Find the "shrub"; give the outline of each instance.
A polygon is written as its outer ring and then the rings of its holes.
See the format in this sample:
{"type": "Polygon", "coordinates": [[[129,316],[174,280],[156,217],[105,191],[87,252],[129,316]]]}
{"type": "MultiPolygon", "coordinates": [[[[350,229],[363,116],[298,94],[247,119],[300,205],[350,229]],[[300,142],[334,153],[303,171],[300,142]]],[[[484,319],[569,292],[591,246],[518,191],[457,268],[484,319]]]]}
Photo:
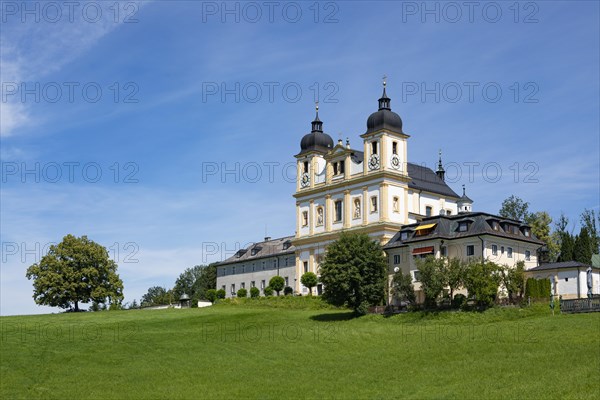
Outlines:
{"type": "Polygon", "coordinates": [[[269,286],[268,286],[264,288],[264,294],[267,298],[268,297],[273,295],[273,289],[269,286]]]}
{"type": "Polygon", "coordinates": [[[293,290],[290,286],[286,286],[284,289],[284,295],[291,295],[293,294],[293,290]]]}
{"type": "Polygon", "coordinates": [[[217,298],[217,290],[213,289],[209,289],[208,291],[207,289],[206,296],[205,294],[207,300],[208,300],[212,303],[214,303],[217,298]]]}
{"type": "Polygon", "coordinates": [[[464,294],[459,293],[453,296],[455,297],[452,300],[452,307],[455,308],[459,308],[466,302],[467,298],[464,294]]]}
{"type": "Polygon", "coordinates": [[[244,288],[242,288],[237,291],[237,297],[239,298],[243,298],[247,297],[247,290],[244,288]]]}
{"type": "Polygon", "coordinates": [[[252,287],[250,290],[250,297],[252,298],[256,298],[260,296],[260,290],[256,287],[252,287]]]}
{"type": "Polygon", "coordinates": [[[224,289],[220,289],[216,291],[217,297],[219,299],[224,299],[226,297],[226,293],[224,289]]]}
{"type": "Polygon", "coordinates": [[[277,296],[279,296],[280,291],[284,289],[285,283],[285,281],[283,277],[279,276],[275,276],[271,278],[269,282],[269,286],[276,292],[277,292],[277,296]]]}

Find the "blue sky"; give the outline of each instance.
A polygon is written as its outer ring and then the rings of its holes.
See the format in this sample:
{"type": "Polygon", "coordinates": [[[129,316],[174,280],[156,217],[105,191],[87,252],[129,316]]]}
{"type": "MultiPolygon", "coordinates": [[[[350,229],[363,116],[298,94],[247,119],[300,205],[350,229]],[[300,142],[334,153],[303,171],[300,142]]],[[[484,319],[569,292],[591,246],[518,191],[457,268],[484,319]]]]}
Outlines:
{"type": "Polygon", "coordinates": [[[599,210],[599,117],[599,4],[593,1],[492,2],[474,2],[471,11],[461,2],[278,2],[271,11],[265,3],[233,3],[178,1],[121,2],[118,12],[111,2],[79,2],[73,12],[61,1],[54,9],[43,2],[2,2],[1,15],[1,229],[2,253],[0,315],[59,311],[35,305],[25,272],[51,242],[59,242],[65,234],[85,235],[110,249],[125,285],[126,301],[140,298],[151,285],[171,286],[184,268],[225,258],[239,247],[268,235],[277,237],[295,234],[292,164],[302,136],[310,130],[317,88],[324,129],[335,139],[348,137],[357,148],[369,114],[377,109],[382,75],[387,75],[392,107],[402,117],[409,140],[409,161],[433,166],[441,147],[451,185],[457,192],[464,183],[477,211],[497,212],[503,199],[514,194],[530,202],[532,211],[546,210],[556,219],[563,210],[575,225],[583,208],[599,210]]]}

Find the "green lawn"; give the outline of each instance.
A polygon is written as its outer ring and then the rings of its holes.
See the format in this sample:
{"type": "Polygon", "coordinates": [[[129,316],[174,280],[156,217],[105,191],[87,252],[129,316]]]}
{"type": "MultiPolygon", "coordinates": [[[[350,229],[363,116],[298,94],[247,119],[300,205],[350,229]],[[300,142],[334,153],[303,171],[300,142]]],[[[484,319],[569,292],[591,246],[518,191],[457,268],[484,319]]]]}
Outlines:
{"type": "Polygon", "coordinates": [[[286,300],[279,309],[273,301],[240,305],[220,305],[205,309],[151,311],[147,310],[12,317],[2,317],[1,364],[1,398],[117,399],[130,398],[220,398],[450,398],[471,399],[494,398],[580,398],[585,399],[600,398],[600,313],[577,315],[551,315],[547,306],[527,309],[492,309],[485,313],[404,314],[388,318],[372,315],[355,319],[346,311],[322,308],[308,299],[297,305],[286,300]]]}

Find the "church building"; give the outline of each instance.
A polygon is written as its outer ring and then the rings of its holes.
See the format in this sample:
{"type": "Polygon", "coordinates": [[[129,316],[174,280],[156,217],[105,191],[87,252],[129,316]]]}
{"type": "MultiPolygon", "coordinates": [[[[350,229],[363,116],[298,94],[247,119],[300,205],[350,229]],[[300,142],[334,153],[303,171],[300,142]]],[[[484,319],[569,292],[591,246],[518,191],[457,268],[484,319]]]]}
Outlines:
{"type": "MultiPolygon", "coordinates": [[[[366,131],[360,135],[362,146],[358,149],[351,148],[349,141],[336,143],[324,130],[317,105],[311,131],[300,140],[300,153],[294,155],[297,161],[296,206],[296,232],[294,236],[273,240],[268,237],[218,264],[217,289],[225,289],[228,297],[235,296],[236,288],[258,287],[262,290],[272,276],[281,275],[296,294],[308,295],[308,290],[300,282],[300,277],[309,270],[318,276],[328,245],[337,239],[341,231],[366,233],[381,243],[388,256],[390,277],[396,268],[401,268],[418,282],[414,258],[429,255],[465,258],[476,256],[486,258],[501,245],[502,252],[512,251],[503,261],[511,264],[524,258],[530,267],[537,265],[536,252],[543,243],[532,237],[528,226],[518,221],[508,221],[492,214],[472,213],[472,201],[463,190],[461,197],[446,183],[441,155],[435,172],[427,167],[409,162],[407,145],[410,135],[404,132],[402,120],[391,108],[391,99],[387,96],[385,80],[382,95],[378,102],[378,109],[368,117],[366,131]],[[476,254],[472,243],[464,237],[479,237],[484,234],[498,239],[493,241],[481,239],[476,254]],[[481,231],[482,220],[490,226],[491,233],[481,231]],[[452,252],[444,253],[442,249],[447,249],[453,243],[452,252]],[[460,223],[467,220],[466,232],[460,223]]],[[[317,286],[317,294],[323,290],[317,286]]]]}

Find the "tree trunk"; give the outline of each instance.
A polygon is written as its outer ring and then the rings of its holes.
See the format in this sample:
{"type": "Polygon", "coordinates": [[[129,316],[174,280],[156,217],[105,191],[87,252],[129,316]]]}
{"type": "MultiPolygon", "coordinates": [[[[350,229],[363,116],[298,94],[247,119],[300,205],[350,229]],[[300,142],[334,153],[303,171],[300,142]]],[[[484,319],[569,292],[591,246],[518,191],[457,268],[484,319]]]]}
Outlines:
{"type": "Polygon", "coordinates": [[[79,312],[78,301],[75,301],[75,312],[79,312]]]}

